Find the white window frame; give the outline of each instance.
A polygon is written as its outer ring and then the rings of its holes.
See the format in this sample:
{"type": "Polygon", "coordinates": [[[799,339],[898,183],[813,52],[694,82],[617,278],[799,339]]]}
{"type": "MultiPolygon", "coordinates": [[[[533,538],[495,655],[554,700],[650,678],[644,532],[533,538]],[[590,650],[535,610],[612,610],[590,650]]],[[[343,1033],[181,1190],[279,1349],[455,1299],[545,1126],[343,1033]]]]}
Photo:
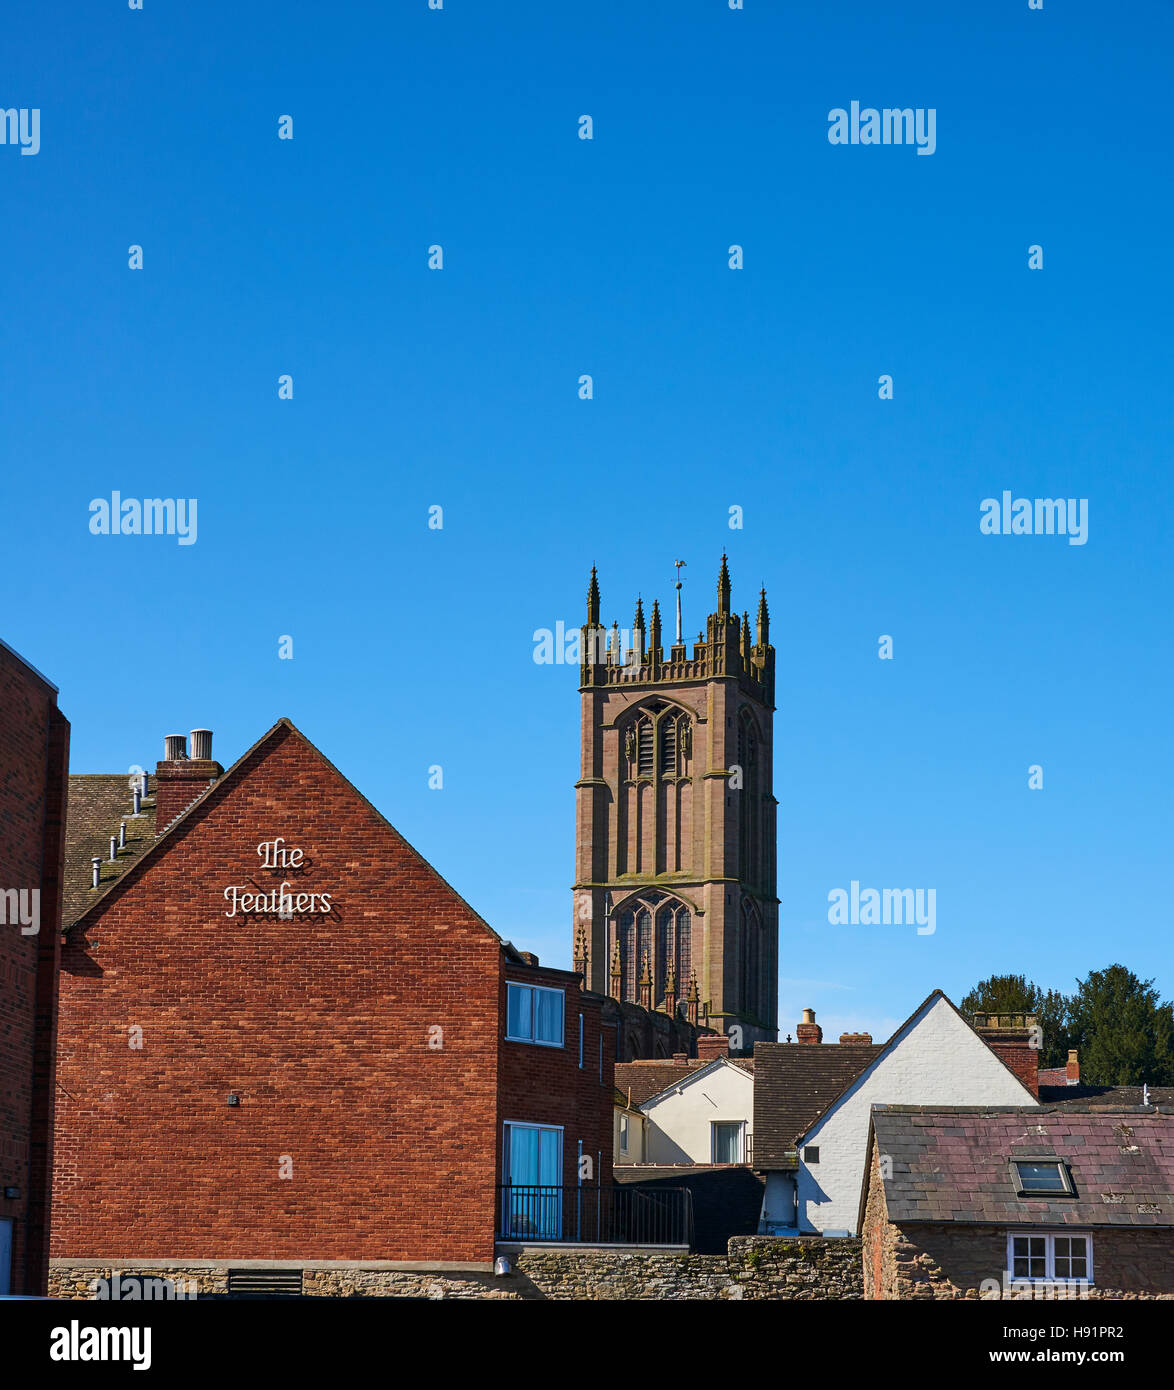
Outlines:
{"type": "Polygon", "coordinates": [[[565,990],[548,986],[534,985],[521,981],[507,980],[506,1029],[506,1040],[537,1046],[565,1048],[565,990]],[[536,1012],[536,1004],[537,994],[541,991],[558,995],[561,1002],[559,1015],[561,1040],[557,1042],[533,1037],[536,1012]],[[531,991],[530,1032],[528,1036],[513,1035],[509,1031],[510,1010],[509,1005],[509,989],[525,989],[531,991]]]}
{"type": "Polygon", "coordinates": [[[1094,1264],[1093,1237],[1091,1232],[1078,1229],[1046,1230],[1010,1230],[1007,1239],[1007,1274],[1010,1282],[1023,1285],[1044,1284],[1094,1285],[1094,1264]],[[1086,1247],[1086,1273],[1084,1277],[1058,1276],[1055,1272],[1055,1242],[1056,1238],[1083,1239],[1086,1247]],[[1036,1238],[1045,1240],[1045,1273],[1041,1276],[1015,1275],[1015,1243],[1016,1239],[1036,1238]]]}
{"type": "Polygon", "coordinates": [[[619,1118],[619,1149],[620,1153],[626,1155],[629,1151],[629,1117],[625,1114],[621,1114],[619,1118]]]}
{"type": "Polygon", "coordinates": [[[746,1135],[747,1123],[745,1119],[735,1118],[727,1119],[711,1119],[711,1162],[715,1164],[719,1162],[716,1155],[716,1126],[721,1125],[725,1126],[738,1125],[738,1157],[733,1162],[738,1163],[746,1163],[746,1135]]]}

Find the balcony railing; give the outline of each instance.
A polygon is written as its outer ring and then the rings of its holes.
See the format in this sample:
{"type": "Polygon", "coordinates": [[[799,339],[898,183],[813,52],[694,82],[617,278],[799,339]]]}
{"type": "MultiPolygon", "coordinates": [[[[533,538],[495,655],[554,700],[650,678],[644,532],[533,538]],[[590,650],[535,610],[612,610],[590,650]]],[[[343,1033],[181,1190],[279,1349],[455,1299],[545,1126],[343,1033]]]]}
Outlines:
{"type": "Polygon", "coordinates": [[[505,1185],[499,1188],[498,1239],[511,1241],[610,1244],[693,1246],[693,1218],[692,1195],[688,1188],[656,1186],[651,1187],[616,1185],[606,1187],[592,1186],[505,1185]]]}

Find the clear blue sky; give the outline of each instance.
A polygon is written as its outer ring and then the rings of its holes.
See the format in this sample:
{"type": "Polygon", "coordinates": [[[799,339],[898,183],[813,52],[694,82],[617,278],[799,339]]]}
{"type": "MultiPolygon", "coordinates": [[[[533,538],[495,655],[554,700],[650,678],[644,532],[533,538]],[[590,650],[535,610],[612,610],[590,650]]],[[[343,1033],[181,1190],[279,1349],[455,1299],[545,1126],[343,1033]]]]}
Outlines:
{"type": "Polygon", "coordinates": [[[1174,13],[1168,4],[1016,3],[789,5],[692,0],[575,5],[536,0],[309,3],[12,6],[0,55],[0,105],[41,109],[41,152],[2,148],[0,452],[5,543],[3,636],[60,685],[77,771],[115,770],[161,756],[163,734],[210,726],[225,764],[286,713],[501,932],[553,963],[568,964],[578,712],[577,669],[533,664],[533,630],[581,622],[589,565],[599,565],[604,620],[629,624],[637,591],[670,604],[673,559],[687,559],[686,626],[692,636],[713,602],[718,558],[727,546],[739,610],[767,583],[778,655],[776,742],[784,1027],[811,1005],[825,1025],[889,1031],[935,986],[957,998],[981,975],[1015,970],[1056,988],[1117,959],[1174,993],[1171,896],[1171,167],[1168,108],[1174,13]],[[827,924],[827,894],[850,883],[937,888],[937,931],[827,924]],[[937,151],[828,144],[828,111],[851,103],[937,109],[937,151]],[[125,496],[198,498],[198,540],[90,535],[88,502],[118,489],[125,496]],[[979,502],[1001,494],[1089,499],[1089,538],[980,536],[979,502]],[[745,270],[727,269],[729,244],[745,246],[745,270]],[[893,635],[895,660],[877,660],[878,635],[893,635]],[[430,244],[444,245],[445,269],[427,270],[430,244]],[[594,375],[595,399],[578,400],[579,374],[594,375]],[[444,791],[428,790],[428,765],[444,766],[444,791]],[[427,529],[429,505],[444,506],[444,531],[427,529]],[[280,374],[294,376],[294,400],[277,400],[280,374]]]}

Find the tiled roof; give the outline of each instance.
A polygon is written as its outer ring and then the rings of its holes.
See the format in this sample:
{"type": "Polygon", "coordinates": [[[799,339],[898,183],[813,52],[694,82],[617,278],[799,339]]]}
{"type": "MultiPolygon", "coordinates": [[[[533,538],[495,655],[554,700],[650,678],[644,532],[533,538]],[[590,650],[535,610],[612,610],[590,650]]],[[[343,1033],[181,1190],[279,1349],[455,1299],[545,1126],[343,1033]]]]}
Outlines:
{"type": "MultiPolygon", "coordinates": [[[[1082,1083],[1074,1085],[1045,1086],[1041,1080],[1045,1073],[1041,1073],[1040,1098],[1041,1103],[1066,1107],[1076,1106],[1082,1109],[1129,1109],[1143,1106],[1143,1090],[1142,1086],[1099,1086],[1082,1083]]],[[[1148,1104],[1174,1109],[1174,1087],[1158,1086],[1148,1088],[1148,1104]]]]}
{"type": "Polygon", "coordinates": [[[1067,1070],[1066,1065],[1052,1068],[1039,1069],[1037,1073],[1037,1082],[1040,1087],[1065,1087],[1067,1083],[1067,1070]]]}
{"type": "Polygon", "coordinates": [[[102,898],[155,841],[155,799],[153,791],[142,803],[142,815],[134,817],[129,773],[114,774],[74,774],[69,776],[66,824],[65,869],[62,923],[67,929],[95,902],[102,898]],[[127,823],[126,848],[119,850],[115,862],[109,862],[109,840],[112,835],[117,838],[122,820],[127,823]],[[99,889],[93,889],[91,860],[95,855],[101,858],[99,889]]]}
{"type": "Polygon", "coordinates": [[[1174,1115],[1147,1110],[1078,1108],[878,1107],[872,1109],[872,1129],[879,1152],[891,1160],[891,1176],[882,1177],[889,1219],[894,1222],[956,1222],[991,1225],[1045,1224],[1052,1226],[1174,1226],[1174,1115]],[[1014,1158],[1047,1156],[1063,1160],[1072,1176],[1074,1196],[1020,1198],[1010,1163],[1014,1158]]]}
{"type": "MultiPolygon", "coordinates": [[[[695,1072],[710,1065],[714,1059],[693,1059],[681,1063],[669,1060],[646,1060],[615,1064],[615,1085],[626,1100],[630,1086],[632,1106],[638,1108],[653,1097],[689,1078],[695,1072]]],[[[754,1074],[754,1058],[731,1057],[729,1061],[741,1070],[754,1074]]]]}
{"type": "Polygon", "coordinates": [[[886,1045],[758,1043],[755,1047],[754,1142],[754,1166],[758,1169],[794,1168],[796,1141],[831,1103],[883,1052],[886,1045]]]}

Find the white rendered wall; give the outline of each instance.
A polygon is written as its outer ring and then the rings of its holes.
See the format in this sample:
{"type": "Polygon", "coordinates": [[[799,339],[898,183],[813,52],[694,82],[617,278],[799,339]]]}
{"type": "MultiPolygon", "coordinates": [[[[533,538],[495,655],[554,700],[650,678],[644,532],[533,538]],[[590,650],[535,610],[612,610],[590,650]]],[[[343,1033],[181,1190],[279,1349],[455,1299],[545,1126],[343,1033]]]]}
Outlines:
{"type": "Polygon", "coordinates": [[[744,1121],[743,1158],[745,1162],[753,1113],[753,1080],[750,1074],[725,1061],[688,1078],[679,1089],[643,1106],[647,1124],[644,1161],[653,1164],[710,1164],[713,1160],[711,1124],[715,1121],[744,1121]]]}
{"type": "Polygon", "coordinates": [[[938,996],[909,1024],[892,1050],[881,1056],[855,1084],[850,1092],[804,1136],[800,1147],[797,1195],[800,1230],[855,1234],[865,1162],[870,1109],[873,1104],[1031,1106],[1039,1103],[943,998],[938,996]],[[820,1163],[808,1166],[802,1155],[807,1145],[820,1147],[820,1163]]]}

